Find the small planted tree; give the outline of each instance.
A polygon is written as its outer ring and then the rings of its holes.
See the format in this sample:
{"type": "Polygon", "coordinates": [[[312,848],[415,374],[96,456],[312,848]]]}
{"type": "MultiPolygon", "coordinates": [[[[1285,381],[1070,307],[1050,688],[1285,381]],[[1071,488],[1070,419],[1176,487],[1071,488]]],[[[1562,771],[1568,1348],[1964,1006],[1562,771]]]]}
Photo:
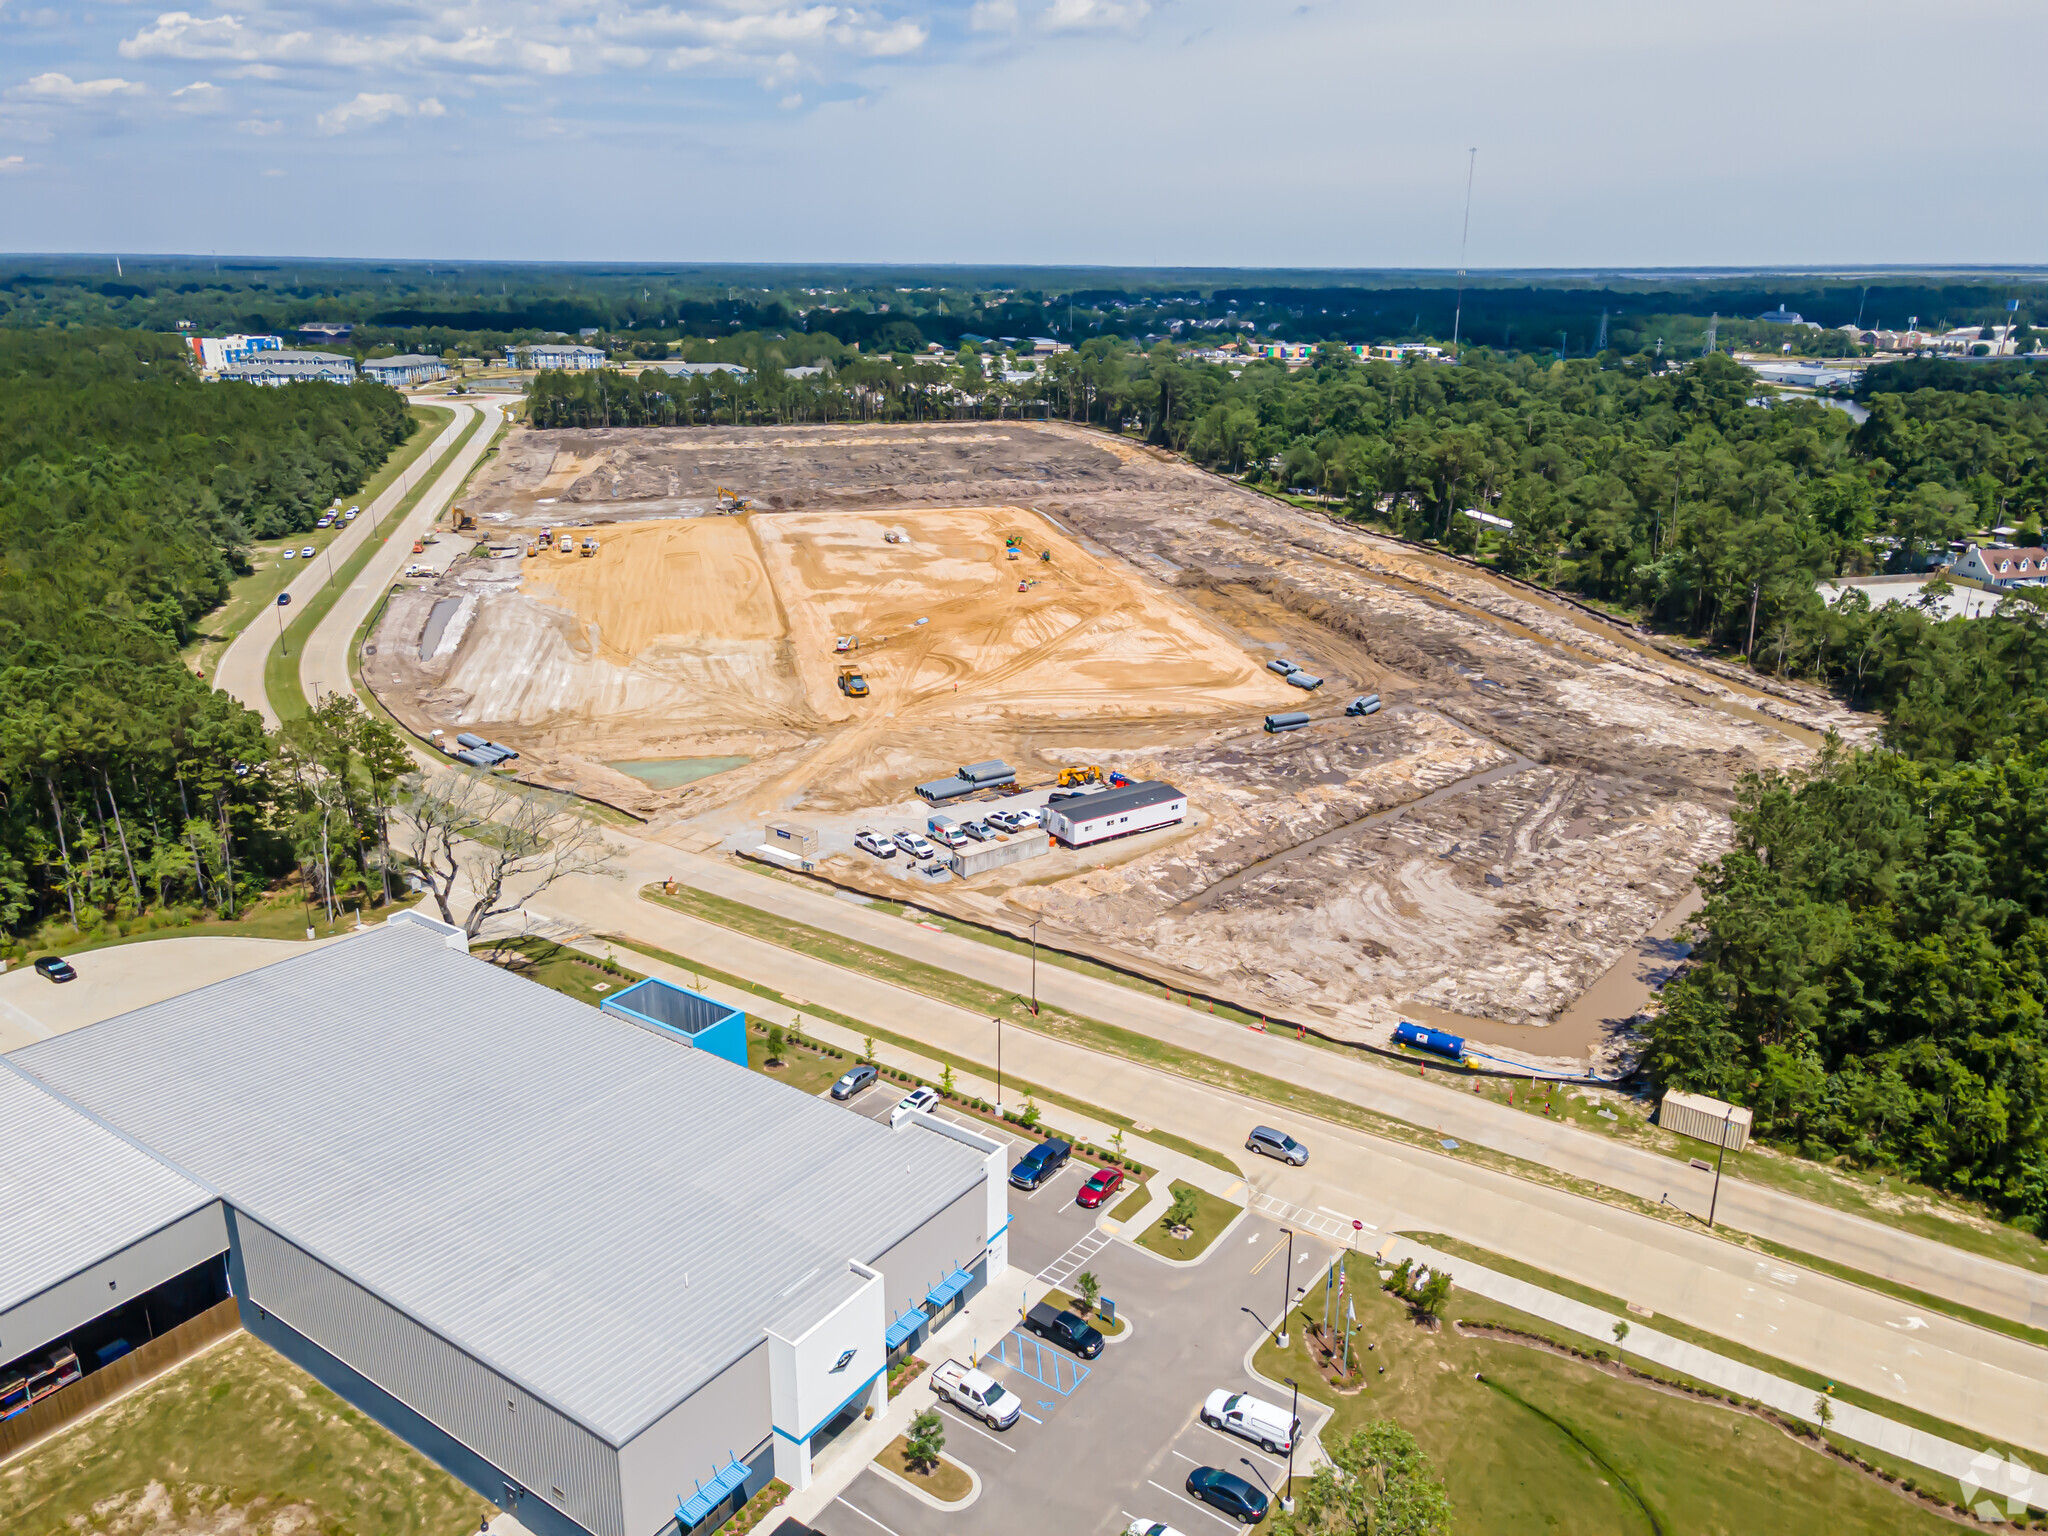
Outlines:
{"type": "Polygon", "coordinates": [[[1165,1218],[1166,1225],[1175,1232],[1186,1233],[1190,1228],[1198,1208],[1197,1195],[1191,1186],[1181,1185],[1174,1190],[1172,1202],[1165,1218]]]}
{"type": "Polygon", "coordinates": [[[1625,1352],[1625,1341],[1631,1330],[1629,1323],[1625,1320],[1618,1320],[1613,1324],[1612,1333],[1619,1351],[1625,1352]]]}
{"type": "Polygon", "coordinates": [[[952,1066],[949,1062],[944,1065],[939,1085],[942,1093],[949,1098],[955,1096],[955,1080],[952,1066]]]}
{"type": "Polygon", "coordinates": [[[767,1035],[767,1062],[772,1065],[778,1065],[783,1062],[787,1046],[787,1037],[781,1025],[771,1023],[767,1035]]]}
{"type": "Polygon", "coordinates": [[[1074,1278],[1080,1305],[1079,1310],[1085,1313],[1093,1313],[1099,1304],[1101,1288],[1099,1277],[1093,1271],[1082,1271],[1074,1278]]]}
{"type": "Polygon", "coordinates": [[[1024,1106],[1018,1117],[1018,1123],[1027,1129],[1036,1129],[1042,1114],[1033,1097],[1028,1093],[1024,1106]]]}
{"type": "Polygon", "coordinates": [[[1815,1416],[1820,1425],[1823,1437],[1831,1428],[1835,1417],[1831,1399],[1826,1394],[1816,1395],[1814,1406],[1815,1416]]]}
{"type": "Polygon", "coordinates": [[[870,1063],[874,1063],[876,1059],[875,1037],[866,1034],[863,1038],[863,1059],[870,1063]]]}
{"type": "Polygon", "coordinates": [[[935,1410],[924,1410],[913,1419],[906,1441],[906,1460],[912,1468],[921,1472],[928,1472],[938,1465],[945,1442],[942,1418],[935,1410]]]}

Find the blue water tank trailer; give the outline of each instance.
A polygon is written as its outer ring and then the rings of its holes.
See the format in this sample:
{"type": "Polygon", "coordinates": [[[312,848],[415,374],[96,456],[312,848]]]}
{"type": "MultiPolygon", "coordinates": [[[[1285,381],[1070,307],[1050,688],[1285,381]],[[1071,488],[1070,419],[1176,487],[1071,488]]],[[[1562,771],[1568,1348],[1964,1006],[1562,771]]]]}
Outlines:
{"type": "Polygon", "coordinates": [[[1460,1037],[1405,1021],[1398,1024],[1393,1033],[1394,1042],[1444,1056],[1452,1060],[1462,1061],[1465,1053],[1465,1041],[1460,1037]]]}

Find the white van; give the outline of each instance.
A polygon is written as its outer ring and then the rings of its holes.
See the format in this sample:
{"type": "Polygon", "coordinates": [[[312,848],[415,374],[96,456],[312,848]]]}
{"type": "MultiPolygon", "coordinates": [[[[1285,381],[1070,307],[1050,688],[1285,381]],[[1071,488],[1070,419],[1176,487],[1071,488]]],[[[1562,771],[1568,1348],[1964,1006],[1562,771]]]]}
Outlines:
{"type": "Polygon", "coordinates": [[[1271,1455],[1288,1452],[1299,1433],[1300,1421],[1290,1417],[1286,1410],[1245,1394],[1217,1390],[1207,1396],[1201,1415],[1203,1422],[1211,1427],[1234,1433],[1259,1445],[1271,1455]]]}

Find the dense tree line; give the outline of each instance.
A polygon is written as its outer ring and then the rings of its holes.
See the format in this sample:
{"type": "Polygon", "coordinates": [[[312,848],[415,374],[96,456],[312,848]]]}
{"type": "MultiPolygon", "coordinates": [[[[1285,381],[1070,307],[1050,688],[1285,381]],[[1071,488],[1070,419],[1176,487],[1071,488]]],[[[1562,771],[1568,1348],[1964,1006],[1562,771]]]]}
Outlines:
{"type": "Polygon", "coordinates": [[[339,706],[272,741],[257,715],[208,688],[178,655],[197,618],[223,601],[243,543],[254,532],[297,529],[334,496],[350,494],[412,428],[401,397],[381,385],[300,384],[278,389],[202,384],[186,366],[177,340],[144,334],[0,332],[0,926],[18,932],[52,915],[86,928],[181,904],[231,915],[297,862],[322,900],[367,884],[378,826],[377,798],[390,792],[391,745],[339,706]]]}

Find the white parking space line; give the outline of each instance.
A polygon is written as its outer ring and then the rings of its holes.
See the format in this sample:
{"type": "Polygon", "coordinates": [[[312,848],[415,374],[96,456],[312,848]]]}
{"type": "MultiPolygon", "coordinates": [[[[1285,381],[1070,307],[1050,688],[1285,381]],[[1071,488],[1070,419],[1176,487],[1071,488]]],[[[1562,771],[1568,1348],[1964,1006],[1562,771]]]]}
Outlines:
{"type": "Polygon", "coordinates": [[[1237,1524],[1213,1510],[1165,1487],[1150,1479],[1146,1479],[1151,1486],[1225,1525],[1233,1527],[1237,1524]]]}
{"type": "Polygon", "coordinates": [[[1249,1451],[1244,1443],[1236,1437],[1206,1424],[1198,1425],[1207,1433],[1227,1442],[1240,1451],[1248,1455],[1255,1461],[1265,1464],[1272,1470],[1279,1471],[1283,1466],[1278,1462],[1269,1462],[1259,1453],[1249,1451]]]}
{"type": "Polygon", "coordinates": [[[1056,1286],[1061,1285],[1098,1253],[1109,1244],[1109,1238],[1092,1229],[1038,1273],[1037,1278],[1056,1286]]]}
{"type": "Polygon", "coordinates": [[[1016,1448],[1005,1443],[995,1436],[967,1421],[964,1417],[953,1411],[942,1406],[939,1411],[950,1421],[977,1434],[984,1439],[1012,1454],[1016,1454],[1016,1448]]]}
{"type": "Polygon", "coordinates": [[[853,1505],[841,1496],[836,1501],[872,1523],[890,1536],[898,1536],[892,1529],[859,1507],[853,1505]]]}
{"type": "Polygon", "coordinates": [[[1171,1454],[1198,1466],[1205,1464],[1196,1458],[1189,1456],[1176,1450],[1171,1450],[1171,1454]]]}

